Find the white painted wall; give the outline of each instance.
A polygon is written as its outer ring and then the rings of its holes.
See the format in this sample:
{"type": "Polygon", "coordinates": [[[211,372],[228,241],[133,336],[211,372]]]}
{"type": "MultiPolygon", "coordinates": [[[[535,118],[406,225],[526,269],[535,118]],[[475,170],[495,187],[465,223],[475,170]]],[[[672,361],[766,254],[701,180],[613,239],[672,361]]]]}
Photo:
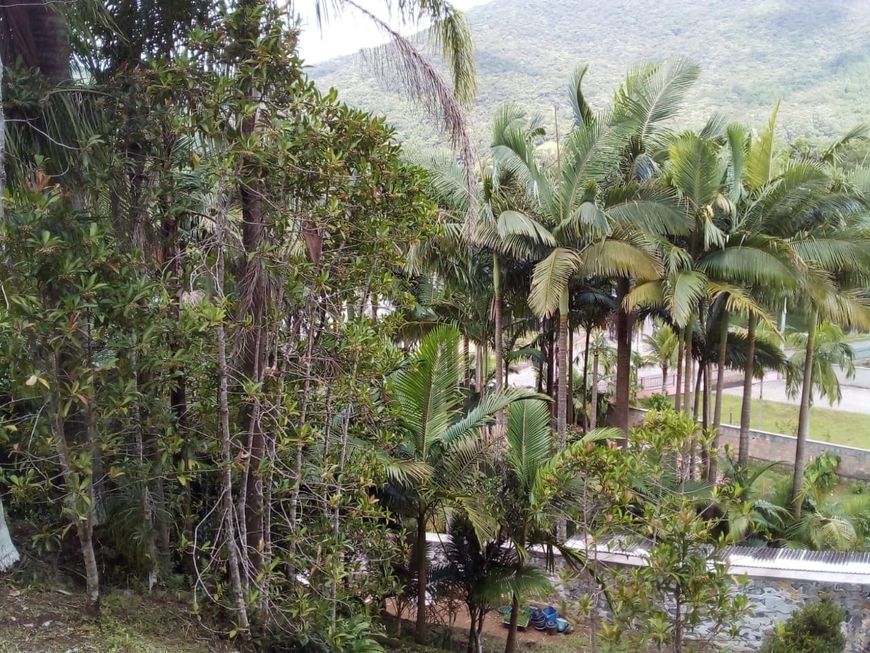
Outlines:
{"type": "Polygon", "coordinates": [[[6,522],[2,499],[0,499],[0,572],[4,572],[13,566],[19,559],[19,555],[17,550],[12,542],[8,527],[6,522]]]}

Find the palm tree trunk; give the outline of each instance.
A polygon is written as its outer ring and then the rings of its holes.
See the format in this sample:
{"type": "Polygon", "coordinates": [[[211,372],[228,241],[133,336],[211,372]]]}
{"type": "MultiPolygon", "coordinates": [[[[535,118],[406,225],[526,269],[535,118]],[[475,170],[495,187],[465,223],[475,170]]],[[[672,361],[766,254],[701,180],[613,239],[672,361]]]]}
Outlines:
{"type": "Polygon", "coordinates": [[[548,322],[548,328],[546,337],[547,345],[547,365],[546,392],[550,397],[555,398],[555,391],[554,384],[556,376],[555,371],[555,365],[556,357],[555,352],[554,335],[552,327],[552,322],[548,322]]]}
{"type": "Polygon", "coordinates": [[[724,311],[723,316],[722,330],[720,336],[717,364],[716,395],[713,419],[713,427],[717,429],[721,426],[722,404],[727,346],[728,336],[729,314],[724,311]]]}
{"type": "Polygon", "coordinates": [[[469,389],[471,382],[470,350],[470,344],[467,336],[463,338],[463,378],[465,387],[469,389]]]}
{"type": "Polygon", "coordinates": [[[697,366],[697,371],[693,360],[693,374],[695,377],[695,383],[692,397],[693,401],[693,419],[697,422],[700,416],[700,411],[702,395],[702,387],[704,368],[704,366],[699,360],[697,366]]]}
{"type": "Polygon", "coordinates": [[[711,448],[712,454],[708,466],[707,480],[710,484],[715,482],[718,474],[718,452],[721,422],[725,366],[725,360],[727,352],[729,313],[723,310],[722,321],[717,363],[716,394],[712,425],[715,431],[711,448]]]}
{"type": "Polygon", "coordinates": [[[0,573],[5,572],[15,564],[20,558],[19,554],[11,539],[10,533],[6,521],[2,498],[0,498],[0,573]]]}
{"type": "Polygon", "coordinates": [[[678,332],[677,353],[677,358],[675,379],[674,400],[674,406],[676,411],[679,412],[682,406],[682,392],[681,388],[683,372],[684,356],[684,339],[682,334],[678,332]]]}
{"type": "Polygon", "coordinates": [[[702,462],[703,478],[709,477],[711,460],[715,457],[715,451],[707,443],[707,434],[710,427],[711,409],[711,388],[712,362],[708,361],[704,367],[703,397],[702,424],[704,431],[704,439],[702,445],[702,462]]]}
{"type": "Polygon", "coordinates": [[[756,316],[750,312],[748,317],[747,334],[747,346],[741,414],[738,454],[738,464],[744,468],[748,466],[749,458],[749,434],[751,418],[752,390],[754,368],[756,316]]]}
{"type": "MultiPolygon", "coordinates": [[[[503,323],[501,289],[501,268],[499,259],[497,255],[493,255],[493,301],[494,335],[495,377],[495,389],[498,394],[504,386],[504,362],[503,339],[503,323]]],[[[506,410],[499,410],[496,416],[496,427],[497,437],[501,438],[504,434],[506,419],[506,410]]]]}
{"type": "Polygon", "coordinates": [[[518,596],[514,592],[511,605],[511,615],[505,648],[505,653],[515,653],[516,649],[517,626],[518,622],[519,604],[518,596]]]}
{"type": "Polygon", "coordinates": [[[558,374],[557,385],[557,432],[559,451],[563,450],[566,444],[568,389],[568,382],[570,374],[570,353],[568,349],[568,292],[567,287],[562,291],[562,297],[560,298],[557,370],[558,374]]]}
{"type": "Polygon", "coordinates": [[[588,376],[588,370],[589,352],[591,329],[588,324],[585,328],[584,360],[583,367],[583,377],[581,398],[582,404],[582,416],[585,421],[587,418],[587,398],[588,376]]]}
{"type": "Polygon", "coordinates": [[[662,372],[662,394],[667,395],[667,382],[669,367],[667,363],[661,366],[662,372]]]}
{"type": "Polygon", "coordinates": [[[592,383],[591,392],[591,400],[589,420],[589,430],[597,428],[598,396],[598,388],[599,378],[598,374],[599,366],[599,352],[596,350],[593,355],[592,383]]]}
{"type": "Polygon", "coordinates": [[[618,279],[617,286],[616,333],[617,341],[616,382],[614,405],[614,426],[628,433],[631,378],[631,351],[632,317],[630,313],[623,308],[623,301],[630,290],[630,282],[627,278],[618,279]]]}
{"type": "Polygon", "coordinates": [[[426,528],[427,521],[425,511],[417,514],[417,532],[414,548],[417,577],[417,609],[415,629],[415,642],[422,645],[426,643],[427,635],[427,614],[426,597],[428,562],[427,553],[426,528]]]}
{"type": "Polygon", "coordinates": [[[809,432],[809,412],[813,379],[815,332],[817,327],[818,315],[817,310],[812,310],[808,324],[800,408],[799,412],[795,458],[791,495],[792,510],[796,520],[801,517],[803,477],[806,453],[805,448],[809,432]]]}
{"type": "Polygon", "coordinates": [[[683,381],[684,386],[683,391],[683,410],[689,415],[693,409],[692,390],[692,385],[694,365],[694,359],[692,345],[692,338],[693,332],[691,323],[686,327],[685,340],[684,370],[683,381]]]}
{"type": "Polygon", "coordinates": [[[569,323],[568,344],[568,376],[567,399],[567,424],[575,424],[574,395],[575,390],[574,385],[574,371],[573,362],[574,340],[574,332],[569,323]]]}

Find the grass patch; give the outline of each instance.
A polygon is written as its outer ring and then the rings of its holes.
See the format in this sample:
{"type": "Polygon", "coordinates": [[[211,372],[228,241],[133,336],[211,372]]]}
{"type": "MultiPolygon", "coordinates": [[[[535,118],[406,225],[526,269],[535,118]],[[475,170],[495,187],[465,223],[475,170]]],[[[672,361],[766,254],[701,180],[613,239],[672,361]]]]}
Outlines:
{"type": "MultiPolygon", "coordinates": [[[[870,449],[870,415],[854,413],[819,407],[811,407],[809,439],[861,448],[870,449]]],[[[752,404],[751,425],[753,429],[789,435],[795,435],[797,429],[799,406],[790,404],[755,399],[752,404]]],[[[723,394],[722,417],[724,423],[739,424],[742,399],[735,395],[723,394]]]]}

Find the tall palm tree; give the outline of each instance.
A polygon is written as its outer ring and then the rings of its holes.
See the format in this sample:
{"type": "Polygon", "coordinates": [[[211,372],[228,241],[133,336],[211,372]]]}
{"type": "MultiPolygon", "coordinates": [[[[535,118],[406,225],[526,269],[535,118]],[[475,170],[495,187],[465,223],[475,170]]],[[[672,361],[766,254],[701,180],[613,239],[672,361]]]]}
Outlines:
{"type": "Polygon", "coordinates": [[[870,304],[866,292],[870,279],[870,236],[863,221],[868,209],[865,193],[850,179],[825,162],[805,158],[787,163],[779,174],[747,209],[744,220],[750,231],[776,239],[787,257],[791,258],[797,284],[792,300],[807,316],[808,331],[806,340],[793,481],[791,497],[795,516],[800,516],[805,446],[809,428],[809,411],[814,369],[815,338],[818,325],[823,321],[834,322],[844,327],[870,325],[870,304]]]}
{"type": "Polygon", "coordinates": [[[429,332],[412,355],[408,367],[397,372],[391,380],[393,403],[398,414],[401,439],[386,466],[404,511],[416,522],[413,565],[417,580],[417,611],[415,637],[420,644],[426,641],[426,600],[428,560],[426,550],[426,530],[435,509],[448,502],[462,507],[484,539],[491,535],[494,527],[468,483],[476,464],[481,458],[484,448],[480,432],[481,426],[491,422],[495,414],[518,400],[530,396],[526,391],[515,389],[489,395],[469,411],[463,409],[464,395],[461,389],[461,366],[459,352],[460,332],[454,327],[441,325],[429,332]]]}
{"type": "MultiPolygon", "coordinates": [[[[865,293],[870,279],[870,239],[865,235],[861,240],[864,248],[859,257],[848,263],[842,260],[838,266],[842,272],[858,281],[858,286],[832,283],[831,271],[812,270],[807,276],[808,283],[803,284],[803,289],[812,288],[800,301],[807,307],[807,333],[804,339],[805,345],[802,360],[800,409],[798,419],[797,438],[791,495],[792,509],[796,519],[800,518],[803,500],[802,492],[806,441],[809,436],[809,412],[812,401],[812,388],[817,384],[826,393],[835,391],[829,380],[832,370],[827,369],[832,354],[837,351],[836,345],[823,341],[826,360],[816,361],[817,339],[821,320],[834,320],[848,326],[867,327],[870,323],[870,300],[865,293]]],[[[856,233],[850,229],[843,234],[850,246],[856,242],[856,233]]],[[[821,334],[827,339],[830,334],[826,328],[821,334]]],[[[844,356],[841,349],[838,356],[844,356]]],[[[835,389],[839,392],[839,383],[835,389]]]]}
{"type": "Polygon", "coordinates": [[[550,424],[551,414],[545,402],[532,400],[514,403],[509,409],[507,432],[507,446],[504,457],[506,479],[501,504],[501,527],[515,553],[515,574],[517,582],[511,597],[511,617],[505,649],[505,653],[513,653],[516,649],[517,620],[520,606],[522,580],[527,578],[531,546],[544,544],[556,547],[567,560],[575,560],[578,553],[566,547],[554,534],[553,525],[557,517],[557,507],[570,493],[570,483],[573,473],[568,462],[581,453],[590,442],[616,436],[620,433],[613,429],[600,429],[590,432],[561,452],[557,451],[550,424]]]}
{"type": "MultiPolygon", "coordinates": [[[[535,267],[529,301],[532,310],[540,317],[558,316],[557,403],[556,418],[559,441],[564,444],[567,422],[567,400],[571,355],[568,349],[569,288],[572,277],[605,276],[646,279],[658,276],[657,261],[642,233],[680,230],[682,218],[654,186],[633,182],[607,189],[606,182],[617,170],[640,113],[628,113],[620,123],[612,123],[609,113],[596,116],[587,113],[585,121],[574,126],[564,143],[557,143],[556,165],[550,170],[538,162],[533,149],[516,129],[506,129],[502,145],[492,148],[496,164],[507,168],[523,183],[540,221],[548,227],[556,245],[535,267]]],[[[583,97],[578,85],[573,97],[583,97]]],[[[654,111],[652,100],[646,110],[654,111]]]]}
{"type": "MultiPolygon", "coordinates": [[[[518,259],[532,258],[540,248],[556,246],[550,232],[526,214],[521,188],[517,188],[517,177],[508,169],[494,165],[481,168],[480,178],[472,194],[468,193],[462,169],[454,162],[430,163],[431,184],[436,196],[453,221],[449,229],[450,236],[461,242],[472,252],[479,252],[490,259],[492,282],[491,304],[493,347],[495,362],[495,387],[498,392],[506,385],[504,340],[505,330],[504,318],[505,269],[518,259]]],[[[517,131],[530,147],[532,138],[540,132],[539,117],[528,118],[524,111],[508,103],[500,108],[495,117],[492,130],[492,147],[501,146],[507,130],[517,131]]],[[[500,432],[504,430],[504,415],[499,413],[497,421],[500,432]]],[[[440,252],[433,249],[431,254],[440,260],[440,252]]]]}

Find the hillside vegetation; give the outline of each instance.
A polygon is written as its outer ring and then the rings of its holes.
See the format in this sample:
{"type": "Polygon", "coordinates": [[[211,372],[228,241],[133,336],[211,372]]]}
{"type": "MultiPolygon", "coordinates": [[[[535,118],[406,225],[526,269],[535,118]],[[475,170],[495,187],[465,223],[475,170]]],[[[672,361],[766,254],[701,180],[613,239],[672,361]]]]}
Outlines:
{"type": "MultiPolygon", "coordinates": [[[[685,55],[702,65],[703,75],[686,100],[681,126],[700,126],[713,112],[756,125],[763,124],[778,99],[782,100],[779,125],[786,139],[829,137],[870,118],[870,1],[856,0],[725,0],[718,2],[671,0],[611,0],[594,3],[578,0],[497,0],[467,12],[476,48],[479,91],[472,117],[475,132],[483,145],[495,106],[511,100],[530,110],[547,112],[555,103],[568,123],[565,88],[577,65],[590,65],[583,87],[594,107],[602,108],[629,68],[644,62],[685,55]]],[[[420,114],[389,82],[378,78],[359,56],[341,58],[313,67],[311,75],[321,87],[338,87],[344,101],[387,116],[405,139],[430,144],[439,140],[431,121],[420,120],[420,114]]],[[[552,129],[553,116],[545,116],[552,129]]]]}

